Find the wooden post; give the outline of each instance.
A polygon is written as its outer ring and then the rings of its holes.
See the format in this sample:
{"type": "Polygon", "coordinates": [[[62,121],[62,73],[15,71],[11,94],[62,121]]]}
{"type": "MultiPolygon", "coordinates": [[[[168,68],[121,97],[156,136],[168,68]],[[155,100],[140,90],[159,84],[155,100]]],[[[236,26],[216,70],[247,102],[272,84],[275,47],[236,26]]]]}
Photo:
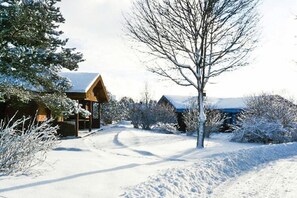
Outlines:
{"type": "Polygon", "coordinates": [[[93,131],[92,130],[92,126],[93,116],[93,102],[91,101],[89,101],[89,110],[91,114],[89,117],[89,132],[93,131]]]}
{"type": "MultiPolygon", "coordinates": [[[[75,117],[75,136],[78,137],[79,125],[79,113],[77,113],[75,117]]],[[[79,100],[77,100],[78,105],[79,107],[79,100]]]]}
{"type": "Polygon", "coordinates": [[[75,136],[78,137],[79,125],[79,114],[76,114],[75,127],[75,136]]]}
{"type": "Polygon", "coordinates": [[[98,103],[98,117],[99,125],[98,125],[100,129],[101,127],[101,103],[98,103]]]}

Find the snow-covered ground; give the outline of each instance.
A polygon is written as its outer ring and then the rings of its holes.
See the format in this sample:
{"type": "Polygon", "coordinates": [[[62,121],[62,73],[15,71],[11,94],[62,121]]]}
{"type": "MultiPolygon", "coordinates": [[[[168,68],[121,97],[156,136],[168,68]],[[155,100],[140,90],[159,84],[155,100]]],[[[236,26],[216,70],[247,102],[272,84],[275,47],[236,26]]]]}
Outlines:
{"type": "Polygon", "coordinates": [[[297,198],[297,176],[296,172],[297,168],[297,156],[291,157],[277,160],[269,163],[262,168],[254,170],[237,178],[227,182],[215,190],[213,197],[229,198],[230,197],[240,197],[253,198],[257,197],[262,198],[297,198]]]}
{"type": "Polygon", "coordinates": [[[32,173],[27,175],[0,177],[0,197],[7,197],[11,198],[18,197],[72,197],[159,197],[292,197],[297,194],[297,144],[269,145],[263,146],[256,144],[243,144],[228,142],[230,134],[217,134],[205,142],[206,149],[200,150],[195,149],[196,142],[195,137],[187,137],[189,136],[156,133],[133,129],[127,123],[106,128],[91,135],[81,138],[62,140],[53,151],[49,152],[46,163],[34,169],[32,173]]]}

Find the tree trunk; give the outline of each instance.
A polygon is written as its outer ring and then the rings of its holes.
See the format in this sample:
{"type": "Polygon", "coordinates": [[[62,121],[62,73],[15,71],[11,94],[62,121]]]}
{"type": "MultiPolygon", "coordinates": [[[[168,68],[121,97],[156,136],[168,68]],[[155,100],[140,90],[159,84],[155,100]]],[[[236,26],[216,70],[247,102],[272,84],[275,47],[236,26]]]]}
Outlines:
{"type": "Polygon", "coordinates": [[[206,116],[204,112],[204,106],[203,91],[198,90],[198,96],[199,114],[199,120],[198,124],[199,126],[197,132],[197,143],[196,148],[204,148],[204,138],[205,128],[206,116]]]}

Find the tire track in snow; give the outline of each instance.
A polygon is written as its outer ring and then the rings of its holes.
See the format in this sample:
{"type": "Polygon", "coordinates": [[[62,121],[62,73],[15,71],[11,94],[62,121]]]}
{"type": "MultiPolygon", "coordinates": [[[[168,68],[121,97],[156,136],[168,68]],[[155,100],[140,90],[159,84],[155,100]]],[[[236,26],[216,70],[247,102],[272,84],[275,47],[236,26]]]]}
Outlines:
{"type": "Polygon", "coordinates": [[[225,198],[229,197],[248,198],[295,198],[297,193],[296,187],[297,185],[297,176],[296,172],[297,168],[297,156],[291,158],[285,159],[281,159],[266,165],[257,170],[253,170],[247,173],[228,182],[224,183],[214,190],[213,194],[208,197],[215,198],[225,198]]]}
{"type": "MultiPolygon", "coordinates": [[[[117,145],[130,150],[134,152],[143,156],[151,156],[159,158],[161,158],[161,157],[148,151],[135,149],[131,148],[128,146],[124,144],[119,140],[119,136],[121,132],[117,133],[114,137],[113,142],[114,143],[117,145]]],[[[134,136],[138,138],[137,136],[133,134],[134,136]]]]}
{"type": "MultiPolygon", "coordinates": [[[[168,161],[184,162],[188,160],[180,159],[196,150],[194,149],[186,150],[183,152],[178,154],[174,154],[166,156],[161,156],[154,153],[149,150],[143,149],[137,149],[132,147],[143,144],[140,140],[141,137],[138,135],[142,132],[136,133],[127,129],[125,130],[119,130],[109,135],[108,141],[106,141],[110,143],[106,146],[108,147],[97,146],[94,140],[91,139],[95,137],[86,138],[85,142],[87,143],[90,148],[90,150],[96,153],[100,153],[102,152],[125,157],[141,158],[145,158],[151,160],[142,165],[153,165],[168,161]],[[124,138],[121,138],[121,135],[127,135],[128,132],[128,139],[124,138]],[[129,144],[125,144],[126,141],[129,144]]],[[[147,137],[143,137],[144,140],[147,137]]]]}
{"type": "MultiPolygon", "coordinates": [[[[164,157],[157,155],[149,151],[144,150],[134,149],[124,144],[120,141],[119,136],[121,132],[118,132],[114,137],[113,143],[114,143],[117,145],[130,150],[142,156],[149,157],[155,157],[161,160],[168,161],[187,161],[183,159],[179,159],[179,158],[184,156],[185,155],[193,152],[193,149],[190,149],[190,151],[186,151],[180,154],[172,155],[173,156],[164,157]]],[[[159,161],[155,162],[147,163],[147,165],[152,165],[156,163],[159,163],[159,161]]],[[[138,143],[139,141],[139,137],[133,133],[132,133],[137,140],[138,143]]]]}

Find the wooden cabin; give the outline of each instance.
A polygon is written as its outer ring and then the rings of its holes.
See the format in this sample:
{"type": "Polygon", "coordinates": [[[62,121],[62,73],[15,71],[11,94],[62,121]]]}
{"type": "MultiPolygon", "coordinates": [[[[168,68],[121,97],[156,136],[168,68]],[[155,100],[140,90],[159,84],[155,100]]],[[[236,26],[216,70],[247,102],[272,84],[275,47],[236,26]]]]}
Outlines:
{"type": "MultiPolygon", "coordinates": [[[[60,116],[56,121],[60,127],[58,133],[62,136],[78,136],[78,130],[86,129],[90,131],[94,128],[100,128],[100,118],[101,104],[108,102],[108,97],[106,89],[102,79],[101,75],[97,73],[75,72],[61,72],[60,75],[68,79],[72,83],[72,87],[66,92],[67,96],[72,99],[77,101],[83,108],[89,111],[91,115],[85,118],[80,115],[73,115],[66,118],[60,116]]],[[[23,116],[34,116],[37,111],[36,119],[41,122],[46,120],[51,117],[51,111],[42,104],[38,104],[33,101],[25,104],[23,103],[14,102],[12,106],[9,102],[0,104],[0,113],[1,111],[0,119],[5,119],[11,118],[18,110],[18,115],[23,116]]]]}
{"type": "Polygon", "coordinates": [[[100,74],[96,73],[69,72],[62,72],[61,76],[68,78],[72,84],[72,88],[66,92],[67,96],[73,100],[77,100],[82,107],[92,113],[89,117],[85,118],[79,115],[70,116],[69,118],[65,119],[61,118],[59,123],[61,127],[60,133],[65,136],[72,135],[78,136],[78,130],[83,129],[87,129],[90,131],[94,128],[101,128],[100,121],[100,114],[101,104],[108,102],[108,97],[107,92],[100,74]],[[68,125],[73,126],[73,122],[75,127],[74,132],[71,129],[71,134],[66,133],[69,129],[68,125]]]}
{"type": "Polygon", "coordinates": [[[14,99],[12,99],[4,103],[0,103],[0,120],[4,120],[6,122],[10,119],[15,116],[15,119],[18,119],[23,117],[23,116],[27,117],[29,116],[34,117],[36,114],[36,120],[40,122],[44,121],[51,117],[51,113],[49,109],[47,109],[44,105],[36,103],[37,102],[32,101],[25,103],[19,102],[14,99]]]}

